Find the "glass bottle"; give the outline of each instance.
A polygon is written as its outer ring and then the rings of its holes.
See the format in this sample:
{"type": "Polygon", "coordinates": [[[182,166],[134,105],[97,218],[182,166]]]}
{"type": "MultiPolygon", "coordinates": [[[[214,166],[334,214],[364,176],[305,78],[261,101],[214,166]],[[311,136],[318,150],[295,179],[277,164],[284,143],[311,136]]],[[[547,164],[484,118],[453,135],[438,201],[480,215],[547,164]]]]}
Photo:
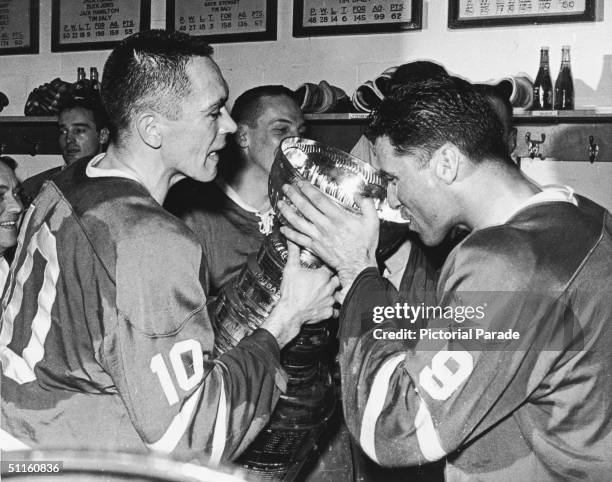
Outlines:
{"type": "Polygon", "coordinates": [[[73,95],[74,99],[79,100],[84,100],[86,97],[86,93],[87,87],[86,83],[87,81],[85,75],[85,67],[78,67],[77,72],[77,80],[74,86],[74,91],[73,95]]]}
{"type": "Polygon", "coordinates": [[[549,47],[541,47],[540,54],[540,64],[533,89],[533,101],[532,110],[551,110],[553,107],[553,89],[549,66],[549,47]]]}
{"type": "Polygon", "coordinates": [[[559,73],[555,83],[554,108],[560,110],[574,110],[574,92],[573,79],[571,70],[570,53],[570,46],[562,46],[562,59],[559,73]]]}
{"type": "Polygon", "coordinates": [[[99,81],[98,72],[96,67],[91,67],[90,70],[90,77],[91,87],[94,93],[99,94],[100,90],[100,86],[99,81]]]}

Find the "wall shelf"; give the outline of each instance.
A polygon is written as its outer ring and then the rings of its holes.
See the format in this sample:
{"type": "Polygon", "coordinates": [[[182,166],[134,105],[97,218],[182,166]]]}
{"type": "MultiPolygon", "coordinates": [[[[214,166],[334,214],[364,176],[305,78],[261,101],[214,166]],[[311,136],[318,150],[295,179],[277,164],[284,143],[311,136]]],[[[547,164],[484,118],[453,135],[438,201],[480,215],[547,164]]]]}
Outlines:
{"type": "MultiPolygon", "coordinates": [[[[529,150],[525,138],[528,132],[533,140],[541,140],[544,133],[545,140],[539,147],[545,158],[569,160],[589,160],[590,137],[598,146],[597,161],[612,161],[612,108],[601,108],[568,111],[515,112],[513,118],[518,131],[516,154],[520,157],[529,157],[529,150]]],[[[0,116],[0,146],[3,154],[59,154],[57,122],[57,116],[36,117],[18,116],[0,116]]],[[[366,129],[369,113],[335,113],[331,114],[305,114],[310,129],[309,136],[324,143],[349,151],[366,129]]]]}
{"type": "Polygon", "coordinates": [[[28,154],[32,155],[43,154],[59,154],[57,120],[57,116],[48,116],[44,117],[34,116],[0,116],[0,151],[4,154],[28,154]]]}
{"type": "Polygon", "coordinates": [[[57,123],[58,117],[56,116],[0,116],[0,124],[9,124],[18,123],[23,124],[48,123],[52,124],[57,123]]]}
{"type": "MultiPolygon", "coordinates": [[[[555,160],[578,161],[590,161],[592,157],[597,162],[612,162],[612,108],[601,108],[566,111],[544,111],[530,112],[514,110],[513,122],[517,129],[517,146],[515,151],[516,157],[555,160]],[[596,145],[597,155],[593,157],[593,145],[596,145]]],[[[368,114],[347,113],[343,114],[334,114],[309,114],[305,116],[309,126],[309,136],[321,142],[337,147],[349,152],[367,127],[368,114]]]]}
{"type": "MultiPolygon", "coordinates": [[[[587,122],[612,122],[612,107],[608,108],[594,109],[584,109],[564,111],[553,110],[547,111],[529,111],[515,110],[513,117],[514,121],[519,124],[526,123],[551,123],[570,122],[574,123],[587,122]]],[[[305,114],[306,121],[317,122],[348,121],[363,122],[368,120],[369,113],[325,113],[321,114],[305,114]]]]}

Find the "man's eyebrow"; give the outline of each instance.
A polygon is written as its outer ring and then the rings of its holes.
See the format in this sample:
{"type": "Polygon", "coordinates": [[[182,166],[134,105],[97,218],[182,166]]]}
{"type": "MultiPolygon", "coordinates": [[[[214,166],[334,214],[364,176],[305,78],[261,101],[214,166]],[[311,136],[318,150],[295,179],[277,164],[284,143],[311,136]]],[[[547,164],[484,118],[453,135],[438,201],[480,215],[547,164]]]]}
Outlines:
{"type": "Polygon", "coordinates": [[[397,176],[390,173],[382,169],[379,169],[379,173],[388,181],[391,181],[397,179],[397,176]]]}
{"type": "MultiPolygon", "coordinates": [[[[275,123],[278,122],[288,124],[294,124],[294,123],[291,119],[283,118],[274,118],[276,119],[272,119],[271,123],[275,123]]],[[[301,125],[300,123],[299,125],[301,125]]]]}
{"type": "Polygon", "coordinates": [[[218,101],[212,104],[204,105],[196,109],[196,111],[208,113],[208,112],[212,112],[216,110],[219,110],[224,107],[225,103],[224,101],[218,101]]]}
{"type": "Polygon", "coordinates": [[[86,123],[72,123],[70,124],[59,124],[58,127],[68,127],[72,126],[83,127],[90,127],[90,124],[86,123]]]}
{"type": "Polygon", "coordinates": [[[225,96],[221,98],[220,98],[216,101],[210,105],[205,108],[207,109],[211,109],[224,107],[227,102],[228,98],[229,97],[225,96]]]}

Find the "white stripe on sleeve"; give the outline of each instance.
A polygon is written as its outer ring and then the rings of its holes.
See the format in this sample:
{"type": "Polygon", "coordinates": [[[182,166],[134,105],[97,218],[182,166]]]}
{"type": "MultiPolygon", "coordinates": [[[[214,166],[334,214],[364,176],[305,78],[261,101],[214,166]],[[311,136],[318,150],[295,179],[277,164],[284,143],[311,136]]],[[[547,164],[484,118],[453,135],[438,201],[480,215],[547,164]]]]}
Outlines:
{"type": "Polygon", "coordinates": [[[212,446],[211,457],[209,462],[213,467],[219,464],[224,451],[227,439],[227,407],[224,380],[221,375],[221,390],[220,397],[215,424],[212,442],[212,446]]]}
{"type": "Polygon", "coordinates": [[[19,440],[15,437],[4,430],[0,429],[0,449],[4,451],[29,450],[30,448],[29,446],[19,440]]]}
{"type": "Polygon", "coordinates": [[[415,422],[416,434],[419,447],[424,457],[431,462],[438,460],[444,457],[446,453],[442,447],[441,443],[434,425],[432,417],[424,401],[419,396],[419,407],[416,415],[415,422]]]}
{"type": "Polygon", "coordinates": [[[156,442],[146,445],[150,450],[163,453],[169,453],[173,451],[184,434],[188,426],[191,419],[199,397],[203,390],[205,384],[201,384],[199,388],[188,398],[177,415],[173,419],[163,436],[156,442]]]}
{"type": "Polygon", "coordinates": [[[364,411],[362,421],[359,441],[362,448],[371,459],[378,463],[375,448],[375,433],[377,421],[383,409],[391,377],[397,367],[405,359],[405,354],[401,354],[393,357],[385,362],[375,375],[364,411]]]}

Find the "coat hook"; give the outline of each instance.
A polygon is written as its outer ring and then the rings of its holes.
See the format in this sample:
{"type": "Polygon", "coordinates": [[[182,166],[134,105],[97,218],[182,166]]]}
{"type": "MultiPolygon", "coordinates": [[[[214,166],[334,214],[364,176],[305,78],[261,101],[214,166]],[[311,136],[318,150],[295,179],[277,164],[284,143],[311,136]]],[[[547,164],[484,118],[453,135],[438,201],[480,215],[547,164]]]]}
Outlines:
{"type": "Polygon", "coordinates": [[[543,160],[546,158],[540,151],[540,145],[544,143],[546,138],[546,134],[542,133],[541,136],[541,140],[531,140],[531,133],[527,132],[525,136],[525,140],[528,147],[528,154],[531,159],[534,159],[536,156],[543,160]]]}
{"type": "Polygon", "coordinates": [[[599,147],[597,143],[595,143],[595,139],[593,135],[590,135],[588,139],[589,139],[589,159],[590,163],[594,163],[598,156],[599,151],[599,147]]]}
{"type": "Polygon", "coordinates": [[[31,156],[35,156],[39,153],[40,141],[32,139],[25,135],[23,139],[26,144],[28,144],[29,149],[28,152],[31,156]]]}

